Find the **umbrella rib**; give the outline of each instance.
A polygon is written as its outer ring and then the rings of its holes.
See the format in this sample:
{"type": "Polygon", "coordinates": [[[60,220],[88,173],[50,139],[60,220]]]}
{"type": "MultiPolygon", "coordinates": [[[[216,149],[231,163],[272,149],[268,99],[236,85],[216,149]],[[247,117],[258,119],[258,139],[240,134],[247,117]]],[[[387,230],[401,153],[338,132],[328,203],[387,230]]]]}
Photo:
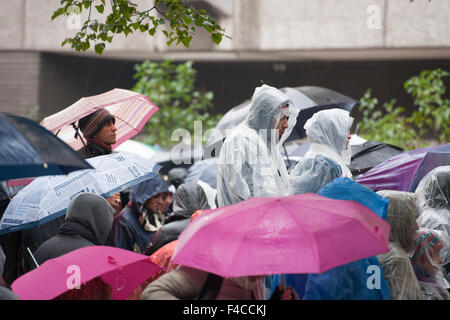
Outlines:
{"type": "MultiPolygon", "coordinates": [[[[241,240],[235,250],[235,253],[239,251],[238,249],[243,245],[244,241],[247,237],[247,234],[243,235],[245,236],[242,236],[241,240]]],[[[236,253],[235,255],[234,253],[232,261],[228,264],[228,267],[232,267],[234,264],[237,257],[236,253]]],[[[255,225],[260,219],[261,221],[261,217],[254,215],[256,216],[254,220],[256,221],[252,221],[252,225],[255,225]]],[[[263,203],[259,205],[252,208],[254,210],[265,206],[266,204],[267,203],[263,203]]],[[[263,218],[273,206],[275,206],[276,203],[274,203],[267,211],[267,212],[263,214],[263,218]]]]}
{"type": "MultiPolygon", "coordinates": [[[[281,204],[289,214],[291,216],[294,218],[294,220],[299,227],[305,234],[309,234],[310,235],[309,237],[314,239],[313,243],[314,247],[315,257],[317,265],[319,268],[320,270],[320,259],[317,244],[315,240],[317,240],[316,239],[313,233],[306,232],[306,231],[303,225],[300,224],[295,217],[295,215],[288,210],[282,202],[280,202],[281,204]]],[[[315,209],[314,207],[313,209],[315,209]]],[[[319,209],[318,211],[320,211],[319,209]]]]}

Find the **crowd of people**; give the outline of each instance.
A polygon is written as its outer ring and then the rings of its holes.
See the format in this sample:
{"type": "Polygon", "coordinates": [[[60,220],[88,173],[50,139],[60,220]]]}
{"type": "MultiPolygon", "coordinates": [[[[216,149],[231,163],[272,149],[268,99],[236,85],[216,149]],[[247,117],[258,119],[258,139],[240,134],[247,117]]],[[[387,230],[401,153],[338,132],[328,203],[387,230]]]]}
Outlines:
{"type": "MultiPolygon", "coordinates": [[[[311,192],[322,194],[321,189],[337,178],[353,179],[348,166],[351,160],[350,135],[353,119],[348,112],[340,109],[319,110],[304,125],[310,146],[304,157],[289,172],[280,152],[280,148],[294,127],[300,111],[281,90],[262,84],[253,94],[250,111],[243,122],[227,134],[218,157],[216,198],[211,202],[203,182],[186,182],[187,170],[183,168],[172,169],[167,180],[160,176],[142,182],[129,189],[117,193],[106,199],[91,193],[81,193],[70,202],[65,216],[33,229],[0,236],[0,282],[0,299],[19,299],[9,287],[14,280],[49,260],[86,246],[112,246],[146,255],[163,269],[140,285],[127,299],[231,299],[248,300],[279,299],[284,300],[307,299],[386,299],[449,300],[450,244],[450,166],[437,167],[424,177],[414,193],[388,190],[379,191],[377,195],[389,200],[386,219],[390,225],[389,252],[315,275],[266,275],[226,278],[201,270],[171,263],[178,237],[194,219],[208,209],[236,204],[253,197],[287,196],[311,192]],[[369,264],[381,266],[383,276],[379,288],[373,289],[364,285],[364,268],[369,264]],[[339,287],[340,293],[336,294],[332,287],[339,287]]],[[[78,151],[84,159],[112,153],[116,129],[114,116],[103,108],[79,120],[79,129],[85,140],[84,146],[78,151]]],[[[111,288],[98,277],[77,288],[70,290],[54,299],[111,299],[111,288]]],[[[5,197],[0,209],[4,211],[10,198],[5,197]]]]}

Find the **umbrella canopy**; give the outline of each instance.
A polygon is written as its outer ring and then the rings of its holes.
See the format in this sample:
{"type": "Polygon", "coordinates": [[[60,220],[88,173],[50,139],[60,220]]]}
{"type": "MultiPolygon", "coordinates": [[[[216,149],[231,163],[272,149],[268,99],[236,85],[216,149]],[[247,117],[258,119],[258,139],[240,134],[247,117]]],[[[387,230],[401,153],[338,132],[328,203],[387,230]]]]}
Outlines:
{"type": "Polygon", "coordinates": [[[362,174],[366,172],[372,168],[386,160],[403,152],[404,150],[401,148],[393,145],[375,141],[370,140],[360,145],[352,145],[352,153],[351,164],[348,166],[354,176],[362,174]]]}
{"type": "Polygon", "coordinates": [[[154,149],[150,146],[144,143],[135,140],[129,139],[116,148],[115,147],[115,151],[120,152],[125,152],[132,153],[149,160],[156,156],[156,155],[158,151],[154,149]]]}
{"type": "Polygon", "coordinates": [[[82,98],[70,106],[59,112],[43,119],[41,125],[57,135],[74,149],[77,150],[83,147],[83,142],[75,136],[76,132],[74,126],[77,121],[85,116],[103,108],[109,111],[115,117],[116,135],[116,143],[111,147],[114,149],[128,139],[138,134],[153,114],[159,110],[158,107],[145,96],[135,92],[123,89],[114,89],[98,95],[82,98]]]}
{"type": "Polygon", "coordinates": [[[351,112],[351,111],[358,101],[340,93],[330,89],[316,86],[302,86],[294,88],[283,88],[280,90],[287,94],[294,104],[300,108],[300,112],[297,118],[296,126],[287,140],[296,140],[306,137],[304,126],[307,120],[311,118],[313,114],[322,110],[337,108],[351,112]]]}
{"type": "Polygon", "coordinates": [[[439,166],[450,165],[450,143],[442,145],[423,148],[401,153],[381,163],[368,171],[356,179],[356,181],[375,191],[382,190],[390,190],[414,192],[421,179],[429,172],[433,169],[439,166]]]}
{"type": "Polygon", "coordinates": [[[389,251],[388,241],[390,227],[387,223],[366,207],[354,201],[330,199],[311,193],[284,197],[260,198],[251,198],[240,203],[207,211],[189,224],[179,237],[172,263],[184,265],[214,273],[226,277],[232,277],[292,273],[320,273],[343,264],[389,251]]]}
{"type": "Polygon", "coordinates": [[[41,225],[64,215],[71,200],[78,194],[82,192],[94,193],[106,198],[117,192],[124,190],[141,182],[158,176],[160,166],[138,156],[128,153],[112,153],[112,154],[86,159],[96,170],[91,169],[74,172],[66,176],[53,176],[39,177],[17,193],[9,204],[0,222],[0,235],[41,225]]]}
{"type": "MultiPolygon", "coordinates": [[[[307,136],[303,127],[307,120],[315,113],[322,110],[337,108],[346,110],[350,112],[358,102],[351,98],[335,91],[326,88],[314,86],[302,86],[293,88],[289,87],[279,89],[287,95],[294,105],[301,109],[300,110],[295,127],[285,142],[301,139],[307,136]]],[[[210,137],[207,144],[209,146],[219,143],[226,135],[228,131],[241,123],[249,112],[251,104],[251,101],[246,101],[229,110],[217,124],[213,133],[210,137]]],[[[214,149],[217,157],[220,146],[214,149]]]]}
{"type": "Polygon", "coordinates": [[[2,113],[0,115],[0,180],[4,181],[10,179],[48,175],[62,175],[76,170],[92,168],[85,160],[56,136],[41,126],[29,119],[23,117],[2,113]]]}
{"type": "Polygon", "coordinates": [[[68,285],[69,278],[79,274],[79,285],[83,284],[97,277],[101,277],[103,281],[111,286],[112,290],[112,298],[115,300],[123,300],[127,298],[132,291],[161,268],[151,262],[147,256],[131,251],[113,247],[103,246],[90,246],[75,250],[60,257],[48,260],[37,268],[23,275],[12,283],[11,288],[18,295],[21,300],[50,300],[73,288],[68,285]],[[74,265],[80,273],[76,274],[72,272],[74,265]]]}

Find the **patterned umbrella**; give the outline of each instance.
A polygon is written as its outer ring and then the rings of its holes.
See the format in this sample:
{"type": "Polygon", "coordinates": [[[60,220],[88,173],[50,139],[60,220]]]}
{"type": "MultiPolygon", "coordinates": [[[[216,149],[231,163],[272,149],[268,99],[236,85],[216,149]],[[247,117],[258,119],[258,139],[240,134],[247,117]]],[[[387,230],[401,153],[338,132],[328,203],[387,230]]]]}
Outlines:
{"type": "Polygon", "coordinates": [[[153,114],[159,110],[158,107],[145,96],[136,92],[117,88],[98,95],[82,98],[70,106],[59,112],[43,119],[41,125],[51,131],[76,150],[80,149],[83,145],[82,141],[76,137],[76,123],[79,119],[100,109],[104,108],[114,115],[116,120],[115,125],[117,129],[116,135],[117,139],[115,144],[111,146],[114,149],[126,140],[131,138],[140,132],[140,131],[153,114]]]}

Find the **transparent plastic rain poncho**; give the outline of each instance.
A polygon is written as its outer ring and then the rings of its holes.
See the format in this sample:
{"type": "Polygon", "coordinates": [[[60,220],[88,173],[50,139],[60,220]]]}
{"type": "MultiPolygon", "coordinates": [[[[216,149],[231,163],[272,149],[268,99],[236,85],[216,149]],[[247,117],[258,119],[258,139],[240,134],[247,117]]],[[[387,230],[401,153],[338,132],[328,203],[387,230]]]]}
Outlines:
{"type": "Polygon", "coordinates": [[[445,233],[431,230],[424,229],[417,232],[417,246],[411,258],[414,270],[420,285],[423,298],[427,300],[450,300],[450,294],[447,290],[447,284],[442,273],[442,259],[441,254],[442,250],[447,248],[449,244],[449,240],[445,233]]]}
{"type": "Polygon", "coordinates": [[[296,194],[310,192],[316,192],[327,183],[338,177],[344,177],[351,178],[352,174],[347,165],[349,165],[351,160],[351,149],[349,144],[347,144],[349,132],[353,122],[353,118],[349,116],[349,112],[341,109],[330,109],[320,111],[314,114],[305,124],[306,135],[310,144],[310,148],[302,160],[298,162],[294,168],[290,173],[291,183],[296,194]]]}
{"type": "MultiPolygon", "coordinates": [[[[434,169],[427,174],[420,182],[415,192],[420,213],[418,221],[419,227],[444,232],[446,237],[450,237],[450,166],[442,166],[434,169]]],[[[448,270],[450,269],[450,249],[448,246],[442,250],[444,272],[445,278],[450,278],[448,270]]]]}
{"type": "Polygon", "coordinates": [[[390,251],[385,254],[377,256],[384,271],[384,276],[388,283],[391,291],[391,296],[393,300],[422,300],[421,290],[410,260],[410,256],[416,247],[416,220],[418,216],[414,193],[384,190],[376,193],[390,200],[388,207],[388,212],[386,216],[386,220],[391,226],[389,239],[390,251]]]}
{"type": "Polygon", "coordinates": [[[229,133],[222,146],[219,157],[217,177],[217,198],[219,206],[224,206],[240,202],[251,197],[284,196],[292,194],[288,173],[280,152],[280,147],[290,134],[295,125],[299,109],[293,105],[287,96],[278,89],[264,85],[255,89],[253,96],[249,113],[240,125],[235,128],[229,133]],[[276,128],[280,120],[284,116],[288,117],[288,127],[279,139],[276,128]],[[288,108],[280,108],[287,104],[288,108]]]}

